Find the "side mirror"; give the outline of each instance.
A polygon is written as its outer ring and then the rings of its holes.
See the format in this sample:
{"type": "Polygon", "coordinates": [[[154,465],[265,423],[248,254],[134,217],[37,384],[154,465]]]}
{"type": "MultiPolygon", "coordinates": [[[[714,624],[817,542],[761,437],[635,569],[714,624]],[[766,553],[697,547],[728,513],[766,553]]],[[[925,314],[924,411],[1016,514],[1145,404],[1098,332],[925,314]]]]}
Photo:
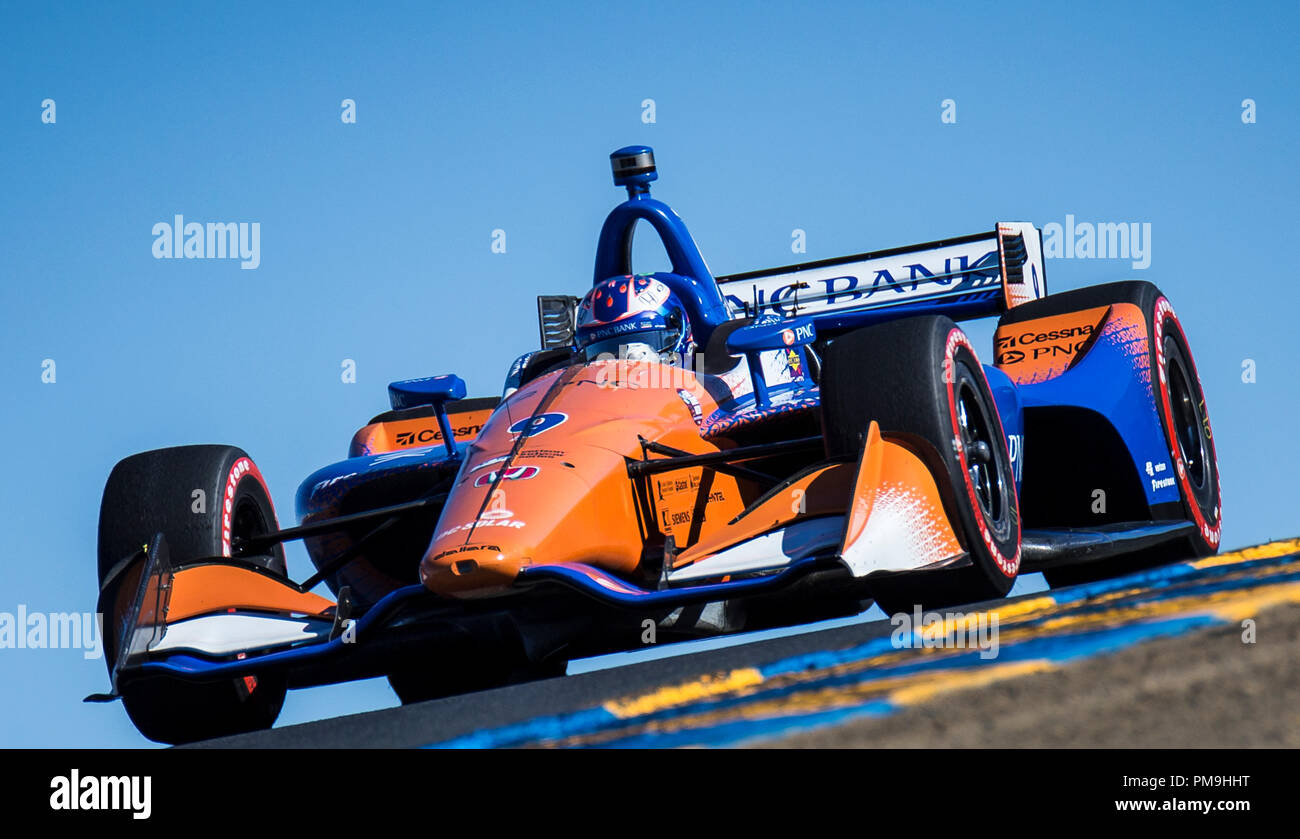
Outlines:
{"type": "Polygon", "coordinates": [[[812,320],[790,319],[769,316],[757,319],[749,325],[735,330],[727,336],[726,347],[729,352],[746,356],[753,383],[756,406],[765,407],[770,404],[768,385],[764,377],[761,359],[762,353],[777,350],[790,350],[799,346],[797,352],[806,363],[803,347],[814,342],[817,336],[812,320]]]}
{"type": "Polygon", "coordinates": [[[445,375],[392,382],[388,387],[391,408],[399,410],[428,405],[436,408],[448,402],[465,398],[467,391],[465,382],[456,375],[445,375]]]}
{"type": "Polygon", "coordinates": [[[445,406],[447,402],[459,400],[465,398],[467,391],[465,382],[454,374],[393,382],[389,386],[390,405],[395,410],[432,405],[442,434],[447,457],[452,460],[458,457],[455,439],[447,415],[445,406]]]}

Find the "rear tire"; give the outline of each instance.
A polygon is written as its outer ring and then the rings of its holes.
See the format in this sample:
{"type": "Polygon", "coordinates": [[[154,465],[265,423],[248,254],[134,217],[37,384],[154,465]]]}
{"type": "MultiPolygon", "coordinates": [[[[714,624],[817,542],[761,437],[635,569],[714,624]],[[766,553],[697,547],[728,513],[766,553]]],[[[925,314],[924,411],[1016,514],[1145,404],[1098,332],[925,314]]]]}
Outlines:
{"type": "MultiPolygon", "coordinates": [[[[98,577],[105,616],[105,660],[111,673],[116,659],[119,610],[131,599],[140,575],[125,570],[122,561],[139,551],[160,532],[165,536],[173,567],[212,557],[229,557],[235,540],[279,529],[267,487],[253,461],[241,450],[231,446],[207,445],[167,448],[138,454],[119,462],[110,475],[104,491],[99,520],[98,577]]],[[[163,677],[132,681],[121,686],[124,708],[139,731],[153,741],[175,744],[269,728],[280,713],[287,689],[282,680],[253,677],[215,682],[193,682],[163,677]]],[[[287,570],[282,546],[277,546],[265,556],[248,559],[284,576],[287,570]]]]}
{"type": "Polygon", "coordinates": [[[1180,491],[1182,516],[1197,525],[1197,533],[1185,541],[1137,554],[1092,564],[1050,569],[1043,573],[1053,587],[1096,581],[1192,556],[1208,556],[1217,552],[1221,535],[1221,504],[1217,459],[1206,408],[1206,402],[1187,339],[1169,301],[1154,284],[1140,281],[1126,281],[1095,286],[1055,295],[1020,306],[1003,316],[999,326],[1092,308],[1128,304],[1138,308],[1145,322],[1147,341],[1147,370],[1156,372],[1151,378],[1153,398],[1180,491]]]}
{"type": "Polygon", "coordinates": [[[887,612],[909,611],[915,606],[934,608],[1002,597],[1010,590],[1018,573],[1020,532],[1019,507],[1007,444],[998,412],[982,368],[965,334],[946,316],[923,316],[867,327],[834,339],[825,353],[821,390],[824,435],[829,456],[857,457],[871,420],[877,421],[882,432],[901,436],[925,456],[941,490],[950,521],[971,556],[970,567],[882,577],[872,585],[875,601],[887,612]]]}

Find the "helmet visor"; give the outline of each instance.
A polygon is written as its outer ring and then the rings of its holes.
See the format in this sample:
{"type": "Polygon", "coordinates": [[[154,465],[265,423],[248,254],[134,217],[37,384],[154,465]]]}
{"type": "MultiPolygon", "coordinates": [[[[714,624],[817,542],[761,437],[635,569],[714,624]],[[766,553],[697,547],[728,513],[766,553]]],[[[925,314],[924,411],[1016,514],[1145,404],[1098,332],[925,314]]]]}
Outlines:
{"type": "Polygon", "coordinates": [[[681,335],[681,330],[662,328],[631,332],[591,343],[583,349],[586,361],[603,359],[655,360],[675,350],[681,335]]]}

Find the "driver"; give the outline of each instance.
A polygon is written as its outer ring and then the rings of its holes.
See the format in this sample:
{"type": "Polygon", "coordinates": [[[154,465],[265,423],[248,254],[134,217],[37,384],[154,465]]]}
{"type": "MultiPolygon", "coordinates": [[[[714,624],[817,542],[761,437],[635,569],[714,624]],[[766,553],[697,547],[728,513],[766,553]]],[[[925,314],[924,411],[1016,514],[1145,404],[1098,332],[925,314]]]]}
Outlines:
{"type": "MultiPolygon", "coordinates": [[[[666,284],[651,275],[625,275],[604,280],[587,293],[578,307],[575,342],[584,361],[608,360],[653,361],[693,371],[699,382],[719,400],[742,397],[752,393],[754,388],[748,362],[743,356],[729,356],[724,365],[712,370],[698,370],[695,357],[697,347],[686,311],[678,298],[666,284]]],[[[803,355],[792,348],[762,353],[766,382],[776,385],[805,378],[803,355]]]]}
{"type": "Polygon", "coordinates": [[[586,361],[601,359],[649,360],[677,366],[687,366],[696,347],[685,309],[667,285],[649,275],[624,275],[603,281],[586,294],[578,309],[576,342],[586,361]]]}

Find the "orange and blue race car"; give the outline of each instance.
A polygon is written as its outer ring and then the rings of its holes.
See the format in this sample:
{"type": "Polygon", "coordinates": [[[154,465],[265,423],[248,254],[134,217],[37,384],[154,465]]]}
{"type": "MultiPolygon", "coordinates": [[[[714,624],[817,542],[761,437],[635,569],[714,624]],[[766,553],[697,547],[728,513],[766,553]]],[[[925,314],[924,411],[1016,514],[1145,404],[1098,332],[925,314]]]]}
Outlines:
{"type": "Polygon", "coordinates": [[[297,492],[297,525],[281,529],[262,475],[247,454],[232,446],[187,446],[135,454],[116,465],[105,487],[99,522],[98,571],[112,691],[90,699],[121,699],[138,730],[153,740],[176,743],[270,727],[288,689],[384,675],[404,703],[563,673],[568,660],[661,642],[853,615],[876,603],[890,613],[1002,598],[1022,572],[1044,571],[1052,586],[1084,582],[1217,549],[1221,533],[1218,473],[1206,406],[1188,343],[1169,300],[1149,282],[1121,282],[1047,295],[1041,232],[1027,222],[999,223],[988,233],[744,274],[714,277],[678,215],[649,193],[657,174],[651,148],[634,145],[611,154],[615,183],[629,192],[599,233],[593,284],[584,295],[538,298],[541,346],[513,363],[500,398],[468,398],[465,382],[451,374],[391,383],[390,407],[354,434],[346,459],[310,474],[297,492]],[[644,222],[661,239],[673,270],[639,275],[631,264],[633,229],[644,222]],[[987,366],[957,321],[999,317],[987,366]],[[300,583],[287,577],[283,543],[303,539],[317,572],[300,583]],[[195,508],[196,490],[219,503],[195,508]]]}

